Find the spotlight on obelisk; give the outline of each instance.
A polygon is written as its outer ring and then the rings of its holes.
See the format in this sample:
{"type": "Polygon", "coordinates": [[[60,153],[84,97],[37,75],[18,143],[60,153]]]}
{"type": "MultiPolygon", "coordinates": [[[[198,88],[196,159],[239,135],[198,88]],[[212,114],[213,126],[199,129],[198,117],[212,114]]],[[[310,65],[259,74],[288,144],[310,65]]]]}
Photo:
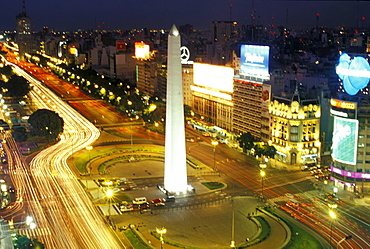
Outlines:
{"type": "Polygon", "coordinates": [[[181,42],[180,35],[175,25],[173,25],[169,33],[168,40],[167,74],[166,119],[165,142],[165,158],[164,185],[165,189],[170,192],[181,192],[185,193],[187,189],[186,149],[185,139],[184,116],[183,96],[181,56],[180,52],[181,42]]]}

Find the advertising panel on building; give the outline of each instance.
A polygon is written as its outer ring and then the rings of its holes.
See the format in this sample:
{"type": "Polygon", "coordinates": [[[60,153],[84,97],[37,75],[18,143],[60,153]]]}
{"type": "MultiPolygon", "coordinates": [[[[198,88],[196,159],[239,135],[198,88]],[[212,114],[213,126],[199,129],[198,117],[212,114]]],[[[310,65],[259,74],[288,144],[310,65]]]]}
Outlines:
{"type": "Polygon", "coordinates": [[[343,87],[347,94],[352,95],[356,95],[359,91],[367,86],[369,82],[370,76],[370,66],[367,59],[361,56],[356,56],[352,57],[345,53],[343,53],[339,58],[338,64],[336,68],[336,72],[338,76],[342,81],[343,87]]]}
{"type": "Polygon", "coordinates": [[[208,64],[198,63],[194,63],[193,69],[194,79],[194,84],[203,87],[217,89],[217,90],[232,93],[233,91],[233,82],[234,70],[229,67],[212,65],[208,64]]]}
{"type": "Polygon", "coordinates": [[[332,155],[333,159],[339,162],[345,163],[347,164],[356,165],[357,151],[358,126],[358,120],[350,119],[334,116],[333,142],[332,149],[332,155]]]}
{"type": "Polygon", "coordinates": [[[117,51],[125,51],[126,49],[126,41],[124,40],[116,40],[116,47],[117,51]]]}
{"type": "Polygon", "coordinates": [[[135,42],[135,57],[137,58],[144,59],[148,59],[150,56],[150,47],[149,45],[142,42],[135,42]]]}
{"type": "Polygon", "coordinates": [[[243,75],[249,76],[268,77],[269,73],[269,46],[249,45],[241,45],[240,56],[240,74],[243,75]]]}

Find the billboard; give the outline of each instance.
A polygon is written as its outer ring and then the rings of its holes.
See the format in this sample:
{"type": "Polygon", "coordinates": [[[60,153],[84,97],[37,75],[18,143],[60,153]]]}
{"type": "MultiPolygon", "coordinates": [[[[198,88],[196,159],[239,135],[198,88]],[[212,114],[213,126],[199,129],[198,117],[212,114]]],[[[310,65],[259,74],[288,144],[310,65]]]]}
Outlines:
{"type": "Polygon", "coordinates": [[[333,172],[340,175],[353,178],[362,179],[370,179],[370,173],[356,172],[347,171],[337,168],[333,166],[330,167],[331,171],[332,172],[333,172]]]}
{"type": "Polygon", "coordinates": [[[135,57],[137,58],[144,59],[148,59],[150,56],[150,49],[149,45],[142,42],[135,42],[135,57]]]}
{"type": "Polygon", "coordinates": [[[193,69],[194,81],[195,85],[204,87],[208,88],[212,88],[216,90],[231,93],[233,92],[233,82],[234,72],[233,68],[200,63],[194,63],[193,69]]]}
{"type": "Polygon", "coordinates": [[[334,116],[334,122],[332,146],[332,155],[333,159],[339,162],[345,163],[347,164],[356,165],[357,155],[357,149],[358,127],[358,120],[350,119],[334,116]]]}
{"type": "Polygon", "coordinates": [[[269,46],[249,45],[241,45],[240,56],[240,75],[259,76],[269,76],[269,46]]]}
{"type": "Polygon", "coordinates": [[[338,76],[343,82],[343,87],[347,94],[352,95],[356,95],[359,91],[367,86],[369,82],[370,76],[370,66],[366,58],[360,56],[356,56],[351,58],[348,54],[344,53],[338,58],[340,59],[336,68],[336,72],[338,76]]]}
{"type": "Polygon", "coordinates": [[[116,47],[117,51],[125,51],[126,49],[126,41],[124,40],[116,40],[116,47]]]}
{"type": "Polygon", "coordinates": [[[339,108],[344,109],[356,110],[357,106],[357,103],[355,102],[351,102],[342,100],[334,99],[330,99],[330,102],[331,106],[339,108]]]}

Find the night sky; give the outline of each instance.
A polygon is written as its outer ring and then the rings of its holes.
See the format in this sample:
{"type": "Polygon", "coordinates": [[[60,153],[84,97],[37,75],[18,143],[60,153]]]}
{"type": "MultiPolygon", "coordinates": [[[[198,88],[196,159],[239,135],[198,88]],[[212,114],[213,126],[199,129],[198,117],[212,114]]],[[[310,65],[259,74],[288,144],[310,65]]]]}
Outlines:
{"type": "MultiPolygon", "coordinates": [[[[264,25],[270,24],[287,26],[289,28],[311,28],[317,25],[316,13],[320,13],[318,24],[330,27],[336,27],[340,25],[369,27],[370,19],[370,1],[346,1],[338,0],[324,1],[300,0],[294,1],[272,0],[155,0],[38,0],[26,0],[26,12],[31,19],[34,31],[40,31],[44,25],[57,30],[65,30],[90,29],[97,28],[99,24],[101,29],[105,29],[160,28],[169,29],[174,24],[178,25],[191,24],[196,29],[207,29],[213,21],[230,20],[230,14],[232,20],[236,20],[241,24],[251,24],[251,13],[253,13],[253,1],[257,19],[264,25]],[[230,13],[230,5],[232,5],[230,13]]],[[[1,3],[1,9],[0,30],[15,30],[15,16],[22,12],[22,0],[8,0],[1,3]]]]}

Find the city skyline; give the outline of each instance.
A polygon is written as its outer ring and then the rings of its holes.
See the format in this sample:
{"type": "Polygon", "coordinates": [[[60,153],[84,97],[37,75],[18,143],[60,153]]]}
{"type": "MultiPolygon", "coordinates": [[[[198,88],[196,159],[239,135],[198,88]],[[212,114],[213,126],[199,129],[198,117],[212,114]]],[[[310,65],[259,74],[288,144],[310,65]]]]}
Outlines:
{"type": "MultiPolygon", "coordinates": [[[[224,1],[216,0],[209,0],[197,1],[193,0],[183,1],[172,1],[164,0],[155,2],[146,0],[138,1],[115,1],[111,0],[103,1],[93,0],[89,1],[85,0],[75,1],[70,0],[58,1],[35,0],[25,2],[26,13],[32,19],[32,29],[39,32],[45,25],[54,30],[101,29],[109,30],[120,29],[124,30],[136,28],[162,28],[167,29],[174,24],[178,25],[191,24],[196,29],[208,29],[213,21],[237,21],[240,25],[253,23],[251,16],[256,15],[255,23],[260,23],[265,26],[272,24],[276,26],[284,26],[295,29],[302,28],[311,28],[319,26],[335,27],[339,26],[358,27],[369,27],[370,13],[366,10],[370,7],[370,3],[366,1],[316,1],[250,0],[239,1],[235,0],[224,1]]],[[[23,11],[21,0],[4,2],[2,6],[6,11],[1,15],[0,30],[4,31],[16,29],[15,17],[23,11]]]]}

